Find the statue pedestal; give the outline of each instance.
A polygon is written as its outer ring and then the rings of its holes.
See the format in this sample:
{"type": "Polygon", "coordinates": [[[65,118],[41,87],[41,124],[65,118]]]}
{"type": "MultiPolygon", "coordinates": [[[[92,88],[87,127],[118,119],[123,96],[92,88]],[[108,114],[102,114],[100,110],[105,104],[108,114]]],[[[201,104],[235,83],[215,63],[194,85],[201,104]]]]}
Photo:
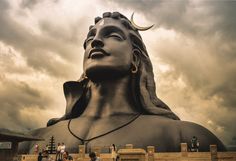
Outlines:
{"type": "Polygon", "coordinates": [[[85,145],[79,145],[79,158],[85,158],[85,145]]]}
{"type": "Polygon", "coordinates": [[[217,161],[218,160],[217,157],[217,146],[215,145],[210,145],[211,161],[217,161]]]}
{"type": "Polygon", "coordinates": [[[188,161],[188,148],[187,143],[181,143],[181,161],[188,161]]]}
{"type": "Polygon", "coordinates": [[[118,152],[119,156],[119,160],[122,161],[145,161],[146,151],[143,149],[120,149],[118,152]]]}
{"type": "Polygon", "coordinates": [[[154,161],[155,159],[154,160],[155,147],[153,146],[149,146],[147,147],[148,161],[154,161]]]}

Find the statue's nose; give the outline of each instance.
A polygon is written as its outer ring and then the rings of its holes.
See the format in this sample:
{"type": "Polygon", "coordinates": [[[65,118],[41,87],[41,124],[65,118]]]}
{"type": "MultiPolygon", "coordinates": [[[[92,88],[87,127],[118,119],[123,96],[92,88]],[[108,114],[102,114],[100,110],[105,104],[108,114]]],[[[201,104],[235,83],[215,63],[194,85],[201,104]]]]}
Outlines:
{"type": "Polygon", "coordinates": [[[93,49],[95,47],[100,48],[104,46],[104,45],[103,41],[99,38],[97,37],[95,37],[92,42],[91,45],[93,49]]]}

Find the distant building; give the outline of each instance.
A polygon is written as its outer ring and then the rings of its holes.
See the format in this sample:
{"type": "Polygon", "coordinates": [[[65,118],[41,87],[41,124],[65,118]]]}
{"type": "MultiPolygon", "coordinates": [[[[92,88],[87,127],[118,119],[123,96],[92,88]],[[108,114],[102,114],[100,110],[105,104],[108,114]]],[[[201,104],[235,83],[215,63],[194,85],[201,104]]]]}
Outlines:
{"type": "Polygon", "coordinates": [[[7,129],[0,129],[0,160],[3,161],[13,161],[14,159],[17,155],[18,147],[18,143],[24,141],[31,141],[36,140],[40,141],[45,139],[37,138],[36,138],[30,135],[11,131],[7,129]]]}
{"type": "Polygon", "coordinates": [[[236,136],[232,137],[232,140],[231,141],[226,147],[228,151],[236,151],[236,136]]]}
{"type": "Polygon", "coordinates": [[[227,150],[228,151],[236,151],[236,145],[228,145],[226,146],[227,150]]]}

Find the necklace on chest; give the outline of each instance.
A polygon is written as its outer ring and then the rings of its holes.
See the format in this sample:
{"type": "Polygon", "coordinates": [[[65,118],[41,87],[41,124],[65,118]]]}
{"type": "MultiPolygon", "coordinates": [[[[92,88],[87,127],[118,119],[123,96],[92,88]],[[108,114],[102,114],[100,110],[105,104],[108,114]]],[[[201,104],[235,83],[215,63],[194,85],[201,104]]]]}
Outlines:
{"type": "Polygon", "coordinates": [[[73,132],[70,126],[72,119],[69,120],[68,123],[67,127],[71,135],[75,137],[76,139],[80,140],[82,145],[86,145],[87,144],[91,141],[105,136],[109,134],[119,130],[120,129],[125,127],[135,121],[141,114],[136,114],[136,115],[126,122],[108,131],[96,136],[86,139],[80,137],[73,132]]]}

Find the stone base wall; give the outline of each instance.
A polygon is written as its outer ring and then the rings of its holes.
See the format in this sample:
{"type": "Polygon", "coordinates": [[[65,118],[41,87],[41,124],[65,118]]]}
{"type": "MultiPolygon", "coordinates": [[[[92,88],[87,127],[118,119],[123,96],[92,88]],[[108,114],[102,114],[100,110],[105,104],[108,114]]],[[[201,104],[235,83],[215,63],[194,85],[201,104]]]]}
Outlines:
{"type": "MultiPolygon", "coordinates": [[[[152,161],[236,161],[236,152],[217,152],[217,156],[216,158],[212,158],[210,152],[187,152],[187,156],[182,156],[182,154],[181,152],[178,152],[174,153],[154,153],[154,160],[152,161]]],[[[127,161],[125,160],[132,161],[139,161],[143,160],[142,156],[141,159],[137,159],[140,157],[140,153],[135,156],[136,155],[132,153],[129,157],[129,155],[127,152],[121,160],[122,161],[122,160],[127,161]],[[123,158],[126,157],[128,158],[123,158]]],[[[37,161],[37,155],[19,155],[18,158],[19,161],[37,161]]],[[[90,161],[88,154],[87,155],[86,153],[84,158],[79,158],[79,154],[70,154],[74,159],[74,161],[90,161]]],[[[100,159],[101,157],[102,161],[113,161],[112,157],[111,159],[111,154],[107,153],[105,154],[100,154],[100,159]]],[[[145,161],[149,161],[149,155],[147,154],[145,154],[145,161]]],[[[51,158],[55,159],[56,156],[54,155],[50,155],[51,158]]]]}
{"type": "MultiPolygon", "coordinates": [[[[37,159],[38,155],[18,155],[18,161],[37,161],[37,159]]],[[[88,155],[88,153],[87,155],[86,153],[84,158],[80,158],[79,155],[80,154],[69,154],[73,157],[74,161],[90,161],[90,159],[88,155]]],[[[111,154],[107,153],[108,154],[100,154],[100,159],[101,157],[102,161],[113,161],[111,157],[111,154]]],[[[48,156],[55,160],[56,156],[55,154],[52,154],[48,156]]]]}
{"type": "MultiPolygon", "coordinates": [[[[208,152],[188,152],[187,149],[187,144],[185,143],[181,143],[181,152],[155,152],[155,147],[153,146],[149,146],[148,145],[147,150],[134,148],[132,144],[127,144],[124,149],[119,149],[118,152],[119,157],[119,161],[236,161],[236,152],[218,152],[217,149],[216,145],[210,145],[210,151],[208,152]]],[[[79,149],[77,154],[69,154],[73,157],[74,161],[90,161],[88,154],[85,154],[85,146],[83,145],[79,145],[79,149]]],[[[93,148],[93,150],[97,155],[99,157],[104,161],[113,161],[111,153],[101,153],[101,147],[97,146],[93,148]]],[[[19,161],[37,161],[37,155],[20,155],[18,158],[19,161]]],[[[55,153],[54,155],[50,155],[51,158],[55,160],[56,156],[55,153]]]]}

